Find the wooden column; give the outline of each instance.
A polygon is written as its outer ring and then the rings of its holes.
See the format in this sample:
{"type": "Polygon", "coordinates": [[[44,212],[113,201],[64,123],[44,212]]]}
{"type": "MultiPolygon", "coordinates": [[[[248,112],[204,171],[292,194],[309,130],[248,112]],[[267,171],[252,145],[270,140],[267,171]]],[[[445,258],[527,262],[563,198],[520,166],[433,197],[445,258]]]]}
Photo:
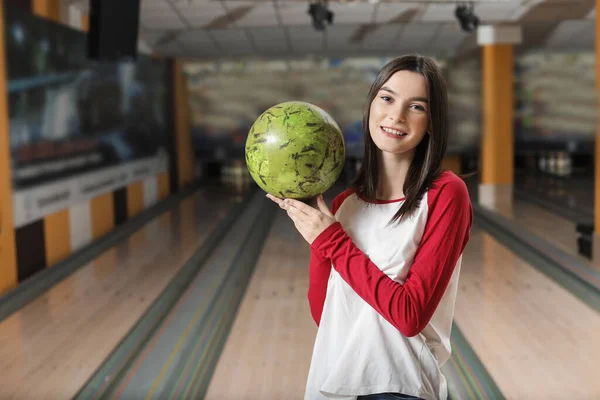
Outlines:
{"type": "Polygon", "coordinates": [[[520,27],[508,26],[480,26],[478,32],[478,42],[482,49],[482,72],[483,118],[481,152],[481,180],[479,190],[479,203],[494,208],[499,206],[512,204],[512,195],[514,163],[514,142],[513,121],[514,105],[513,82],[513,45],[521,41],[521,32],[520,27]]]}
{"type": "Polygon", "coordinates": [[[89,30],[89,15],[87,14],[83,14],[81,17],[81,30],[85,32],[88,32],[89,30]]]}
{"type": "Polygon", "coordinates": [[[7,81],[4,18],[4,1],[0,0],[0,93],[3,93],[0,97],[0,294],[5,292],[15,287],[18,281],[15,234],[12,201],[12,177],[10,160],[11,160],[9,139],[10,133],[8,108],[7,99],[7,81]]]}
{"type": "Polygon", "coordinates": [[[173,77],[174,83],[174,109],[177,160],[177,173],[179,188],[189,185],[194,180],[194,157],[192,145],[187,83],[183,70],[183,63],[179,60],[174,60],[173,77]]]}
{"type": "Polygon", "coordinates": [[[50,19],[57,22],[61,22],[61,0],[32,0],[32,9],[33,13],[43,18],[50,19]]]}
{"type": "MultiPolygon", "coordinates": [[[[594,229],[592,255],[594,263],[600,266],[600,120],[596,128],[595,151],[595,172],[594,187],[595,191],[594,208],[594,229]]],[[[596,64],[595,68],[596,84],[596,101],[597,115],[600,115],[600,64],[598,54],[600,54],[600,24],[596,23],[595,26],[595,44],[596,64]]],[[[596,0],[596,17],[598,17],[599,13],[600,0],[596,0]]]]}
{"type": "MultiPolygon", "coordinates": [[[[69,208],[62,210],[44,217],[44,240],[46,251],[46,264],[49,268],[66,257],[71,253],[70,230],[70,221],[69,208]]],[[[32,12],[40,17],[52,20],[57,22],[61,22],[61,4],[60,0],[32,0],[32,12]]]]}

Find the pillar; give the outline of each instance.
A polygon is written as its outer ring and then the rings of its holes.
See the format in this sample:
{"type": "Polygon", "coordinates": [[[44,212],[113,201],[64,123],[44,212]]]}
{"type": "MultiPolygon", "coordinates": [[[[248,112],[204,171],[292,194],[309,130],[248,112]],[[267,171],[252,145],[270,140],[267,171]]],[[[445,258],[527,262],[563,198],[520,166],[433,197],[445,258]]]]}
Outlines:
{"type": "Polygon", "coordinates": [[[40,17],[45,18],[52,20],[56,22],[61,22],[62,18],[61,7],[61,0],[32,0],[32,12],[40,17]]]}
{"type": "MultiPolygon", "coordinates": [[[[595,154],[594,161],[595,165],[594,172],[595,176],[594,183],[594,192],[595,196],[594,203],[594,228],[592,252],[592,257],[595,264],[600,265],[600,119],[596,128],[595,149],[595,154]]],[[[600,54],[600,24],[596,23],[595,26],[595,46],[596,64],[595,68],[596,86],[596,99],[597,115],[600,115],[600,85],[600,66],[598,54],[600,54]]],[[[596,0],[596,7],[595,9],[596,17],[598,17],[600,4],[600,0],[596,0]]]]}
{"type": "Polygon", "coordinates": [[[1,294],[17,286],[18,278],[16,256],[16,247],[12,203],[12,177],[10,160],[9,131],[9,123],[7,97],[6,67],[4,15],[4,1],[0,0],[0,93],[3,93],[0,97],[0,294],[1,294]]]}
{"type": "Polygon", "coordinates": [[[522,38],[521,28],[517,26],[487,25],[478,27],[477,37],[478,43],[482,48],[482,122],[481,161],[480,165],[481,177],[479,188],[479,203],[490,208],[506,207],[511,208],[513,195],[514,167],[514,137],[513,126],[514,102],[513,83],[514,79],[513,64],[513,46],[521,42],[522,38]]]}
{"type": "MultiPolygon", "coordinates": [[[[71,252],[70,225],[70,217],[69,208],[44,216],[44,241],[46,252],[46,266],[52,266],[67,257],[71,252]]],[[[60,0],[32,0],[32,12],[41,18],[45,18],[56,22],[63,23],[64,11],[60,0]]]]}
{"type": "Polygon", "coordinates": [[[80,26],[82,31],[87,32],[89,31],[89,15],[87,14],[83,14],[81,15],[80,26]]]}
{"type": "Polygon", "coordinates": [[[447,169],[456,174],[461,174],[461,166],[462,162],[460,154],[447,154],[443,160],[442,165],[443,168],[447,169]]]}
{"type": "Polygon", "coordinates": [[[175,59],[173,65],[174,108],[175,122],[175,151],[177,159],[177,182],[180,189],[187,186],[193,182],[194,178],[194,157],[192,145],[187,82],[183,69],[183,61],[175,59]]]}

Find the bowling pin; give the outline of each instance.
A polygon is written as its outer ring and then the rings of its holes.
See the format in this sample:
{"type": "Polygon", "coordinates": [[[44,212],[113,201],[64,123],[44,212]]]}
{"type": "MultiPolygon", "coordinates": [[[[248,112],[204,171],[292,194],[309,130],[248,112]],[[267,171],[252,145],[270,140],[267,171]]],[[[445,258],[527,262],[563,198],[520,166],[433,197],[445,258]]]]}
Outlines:
{"type": "Polygon", "coordinates": [[[556,175],[557,169],[557,156],[555,152],[550,152],[549,154],[548,167],[549,174],[556,175]]]}
{"type": "Polygon", "coordinates": [[[565,176],[571,176],[572,172],[572,156],[570,153],[566,153],[565,168],[565,176]]]}
{"type": "Polygon", "coordinates": [[[546,153],[541,153],[539,160],[539,168],[541,172],[546,173],[547,171],[546,167],[547,165],[546,153]]]}

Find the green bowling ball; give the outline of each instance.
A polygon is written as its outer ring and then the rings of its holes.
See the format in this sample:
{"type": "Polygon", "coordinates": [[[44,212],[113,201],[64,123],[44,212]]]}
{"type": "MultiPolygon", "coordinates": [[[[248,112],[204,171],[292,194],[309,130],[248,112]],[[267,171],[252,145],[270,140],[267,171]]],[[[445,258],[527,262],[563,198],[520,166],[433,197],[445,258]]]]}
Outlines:
{"type": "Polygon", "coordinates": [[[342,171],[345,159],[345,145],[343,135],[338,125],[330,115],[319,107],[305,102],[291,101],[278,104],[268,109],[253,123],[246,140],[245,149],[246,164],[250,174],[261,189],[279,198],[292,198],[302,200],[309,200],[329,189],[339,177],[342,171]]]}

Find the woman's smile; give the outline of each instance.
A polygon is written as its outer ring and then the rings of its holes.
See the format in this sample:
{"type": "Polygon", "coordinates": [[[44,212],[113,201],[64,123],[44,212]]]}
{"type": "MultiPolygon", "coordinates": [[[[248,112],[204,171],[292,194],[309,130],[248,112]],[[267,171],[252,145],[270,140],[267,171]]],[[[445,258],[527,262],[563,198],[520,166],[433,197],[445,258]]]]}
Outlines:
{"type": "Polygon", "coordinates": [[[388,136],[395,139],[400,139],[408,135],[408,133],[402,130],[383,126],[380,127],[383,133],[388,136]]]}

